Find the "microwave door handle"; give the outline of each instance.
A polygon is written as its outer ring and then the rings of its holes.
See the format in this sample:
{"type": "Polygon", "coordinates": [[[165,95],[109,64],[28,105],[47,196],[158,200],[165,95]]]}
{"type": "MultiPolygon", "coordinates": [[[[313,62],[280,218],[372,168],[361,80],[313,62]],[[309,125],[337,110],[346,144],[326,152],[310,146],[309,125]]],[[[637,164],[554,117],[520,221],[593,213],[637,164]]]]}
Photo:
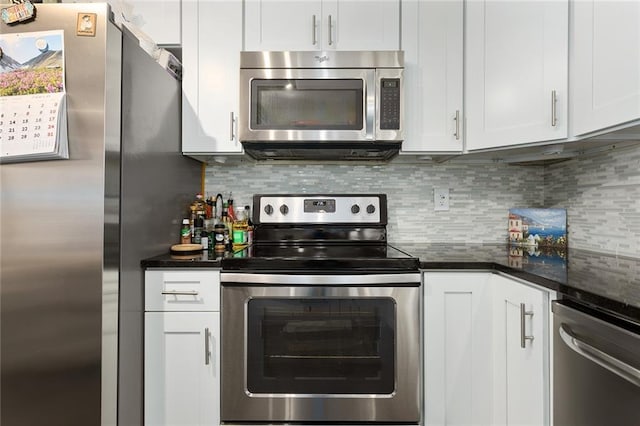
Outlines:
{"type": "Polygon", "coordinates": [[[376,85],[377,81],[377,74],[374,70],[366,74],[365,87],[365,140],[375,140],[375,131],[376,133],[375,122],[377,113],[376,110],[376,95],[377,89],[376,85]]]}

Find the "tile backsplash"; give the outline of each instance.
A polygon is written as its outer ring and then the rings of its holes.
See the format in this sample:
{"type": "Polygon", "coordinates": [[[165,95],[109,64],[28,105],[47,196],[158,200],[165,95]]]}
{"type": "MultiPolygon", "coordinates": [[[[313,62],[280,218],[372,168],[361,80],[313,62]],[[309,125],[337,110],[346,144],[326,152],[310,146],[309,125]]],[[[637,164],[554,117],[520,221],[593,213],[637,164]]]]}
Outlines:
{"type": "Polygon", "coordinates": [[[388,234],[390,242],[460,242],[483,243],[506,242],[507,238],[506,227],[509,207],[543,207],[544,171],[543,166],[529,167],[497,165],[425,164],[352,165],[303,165],[253,164],[249,163],[237,166],[209,165],[206,170],[205,189],[211,196],[221,192],[225,197],[232,191],[235,205],[250,204],[252,195],[263,193],[384,193],[388,195],[389,215],[388,234]],[[448,188],[450,192],[450,211],[434,211],[433,188],[448,188]]]}
{"type": "Polygon", "coordinates": [[[558,207],[567,208],[568,236],[569,247],[605,252],[635,257],[640,257],[640,146],[613,150],[593,156],[587,156],[545,167],[544,173],[545,207],[558,207]]]}
{"type": "Polygon", "coordinates": [[[389,209],[388,235],[391,242],[418,242],[495,243],[506,242],[508,209],[515,207],[567,208],[569,247],[640,257],[640,147],[636,146],[583,157],[548,166],[518,166],[502,164],[468,164],[454,163],[432,164],[344,165],[305,165],[248,163],[240,165],[210,165],[206,168],[205,187],[207,194],[223,193],[226,198],[232,190],[236,205],[250,204],[253,193],[384,193],[388,195],[389,209]],[[434,211],[433,188],[448,188],[450,192],[450,211],[434,211]]]}

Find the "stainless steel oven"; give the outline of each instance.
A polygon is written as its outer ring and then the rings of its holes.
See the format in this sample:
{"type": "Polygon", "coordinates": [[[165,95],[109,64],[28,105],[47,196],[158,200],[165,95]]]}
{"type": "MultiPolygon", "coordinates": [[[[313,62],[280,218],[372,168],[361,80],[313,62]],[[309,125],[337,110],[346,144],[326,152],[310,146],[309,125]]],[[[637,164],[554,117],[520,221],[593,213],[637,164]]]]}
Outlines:
{"type": "Polygon", "coordinates": [[[224,424],[268,423],[273,424],[418,424],[420,420],[421,382],[421,288],[417,259],[386,243],[387,204],[385,194],[303,194],[254,195],[254,244],[238,257],[224,258],[222,276],[222,392],[221,419],[224,424]]]}
{"type": "Polygon", "coordinates": [[[420,274],[311,275],[232,273],[223,273],[222,307],[222,420],[231,423],[260,422],[355,422],[418,423],[420,418],[420,274]]]}

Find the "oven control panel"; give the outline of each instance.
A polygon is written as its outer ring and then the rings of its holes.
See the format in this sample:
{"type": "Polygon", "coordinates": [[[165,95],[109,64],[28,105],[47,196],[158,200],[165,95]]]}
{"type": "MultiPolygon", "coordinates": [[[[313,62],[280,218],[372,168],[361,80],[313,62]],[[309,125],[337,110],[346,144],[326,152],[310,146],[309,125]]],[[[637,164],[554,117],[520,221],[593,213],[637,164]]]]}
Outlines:
{"type": "Polygon", "coordinates": [[[386,194],[366,194],[364,195],[254,195],[254,219],[255,223],[270,224],[369,224],[386,225],[387,215],[386,194]]]}

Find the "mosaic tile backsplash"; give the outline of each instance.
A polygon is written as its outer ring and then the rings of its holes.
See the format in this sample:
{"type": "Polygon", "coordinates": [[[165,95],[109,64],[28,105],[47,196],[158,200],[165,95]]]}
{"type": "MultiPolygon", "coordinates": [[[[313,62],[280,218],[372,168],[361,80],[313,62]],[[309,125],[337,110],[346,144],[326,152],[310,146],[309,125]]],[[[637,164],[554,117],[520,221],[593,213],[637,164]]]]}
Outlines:
{"type": "Polygon", "coordinates": [[[222,193],[225,197],[233,190],[234,205],[251,204],[252,194],[264,193],[387,193],[389,209],[388,237],[391,242],[421,242],[491,243],[507,241],[506,227],[509,207],[543,207],[544,167],[528,167],[501,165],[426,164],[350,165],[270,165],[249,163],[238,166],[214,165],[207,166],[205,177],[205,189],[208,194],[222,193]],[[450,211],[434,211],[433,188],[450,188],[450,211]]]}
{"type": "Polygon", "coordinates": [[[568,242],[570,247],[635,257],[640,257],[640,146],[614,150],[589,157],[584,157],[545,167],[544,172],[545,207],[567,208],[568,242]]]}
{"type": "Polygon", "coordinates": [[[389,201],[389,241],[401,243],[498,243],[507,241],[506,226],[509,208],[518,207],[567,208],[568,240],[570,247],[640,258],[640,147],[635,146],[547,166],[517,166],[502,164],[454,164],[316,165],[243,164],[238,166],[210,165],[206,167],[205,188],[208,194],[233,192],[236,205],[250,204],[253,193],[386,193],[389,201]],[[434,211],[433,188],[450,188],[450,211],[434,211]]]}

